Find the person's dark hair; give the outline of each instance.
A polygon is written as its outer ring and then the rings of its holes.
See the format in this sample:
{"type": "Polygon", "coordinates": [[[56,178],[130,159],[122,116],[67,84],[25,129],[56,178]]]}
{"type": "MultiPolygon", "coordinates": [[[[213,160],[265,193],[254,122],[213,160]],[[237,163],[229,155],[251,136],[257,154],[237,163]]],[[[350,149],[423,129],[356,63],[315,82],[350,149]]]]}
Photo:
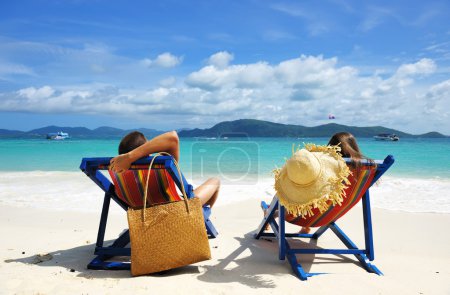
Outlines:
{"type": "Polygon", "coordinates": [[[361,152],[354,136],[350,133],[346,132],[340,132],[335,134],[334,134],[329,141],[328,145],[339,145],[341,148],[341,153],[343,157],[346,157],[351,158],[355,160],[359,160],[363,158],[365,158],[364,157],[361,152]]]}
{"type": "Polygon", "coordinates": [[[329,141],[327,145],[339,145],[341,148],[341,152],[342,156],[347,158],[351,158],[352,160],[351,166],[354,168],[359,168],[361,164],[360,160],[365,159],[374,164],[374,161],[364,156],[360,150],[355,137],[351,133],[345,132],[340,132],[333,135],[329,141]]]}
{"type": "Polygon", "coordinates": [[[147,141],[145,137],[142,133],[137,131],[133,131],[122,138],[121,142],[120,142],[118,150],[119,154],[124,154],[129,152],[142,145],[147,141]]]}

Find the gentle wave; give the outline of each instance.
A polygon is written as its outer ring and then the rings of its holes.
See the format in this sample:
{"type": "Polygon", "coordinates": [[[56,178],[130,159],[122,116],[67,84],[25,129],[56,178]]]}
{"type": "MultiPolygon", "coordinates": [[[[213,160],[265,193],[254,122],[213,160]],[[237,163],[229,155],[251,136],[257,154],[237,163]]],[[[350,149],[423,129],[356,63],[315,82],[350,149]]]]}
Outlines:
{"type": "MultiPolygon", "coordinates": [[[[0,172],[0,204],[12,206],[44,208],[54,210],[66,210],[88,212],[97,212],[101,210],[104,194],[102,190],[85,175],[81,172],[49,171],[32,171],[28,172],[0,172]]],[[[450,179],[421,179],[390,177],[384,177],[371,188],[371,201],[373,207],[392,210],[400,210],[410,212],[450,213],[450,179]]],[[[221,189],[220,197],[216,205],[235,203],[247,199],[263,200],[270,201],[274,193],[273,184],[273,179],[269,178],[258,179],[254,184],[224,184],[221,189]]],[[[118,206],[112,205],[112,212],[122,212],[118,206]]],[[[194,186],[200,184],[193,181],[194,186]]]]}

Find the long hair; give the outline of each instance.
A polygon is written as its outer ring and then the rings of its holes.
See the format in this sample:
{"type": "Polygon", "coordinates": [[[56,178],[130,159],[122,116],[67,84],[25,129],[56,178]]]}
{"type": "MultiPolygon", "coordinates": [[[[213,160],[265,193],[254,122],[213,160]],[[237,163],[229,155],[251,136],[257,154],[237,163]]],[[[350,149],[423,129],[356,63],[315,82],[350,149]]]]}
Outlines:
{"type": "Polygon", "coordinates": [[[356,139],[351,133],[345,132],[340,132],[333,135],[329,141],[327,145],[339,145],[341,148],[341,153],[343,157],[351,159],[350,167],[355,168],[358,173],[361,166],[361,159],[365,159],[374,164],[373,160],[364,156],[361,151],[357,143],[356,139]]]}

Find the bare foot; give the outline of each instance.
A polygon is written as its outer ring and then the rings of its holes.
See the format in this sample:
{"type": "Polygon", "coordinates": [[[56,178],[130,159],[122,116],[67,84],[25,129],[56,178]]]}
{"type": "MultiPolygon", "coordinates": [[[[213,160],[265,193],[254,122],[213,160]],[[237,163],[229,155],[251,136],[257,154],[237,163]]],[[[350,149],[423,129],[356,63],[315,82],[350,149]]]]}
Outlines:
{"type": "Polygon", "coordinates": [[[311,230],[310,227],[302,227],[302,228],[299,233],[302,234],[308,234],[310,231],[311,230]]]}

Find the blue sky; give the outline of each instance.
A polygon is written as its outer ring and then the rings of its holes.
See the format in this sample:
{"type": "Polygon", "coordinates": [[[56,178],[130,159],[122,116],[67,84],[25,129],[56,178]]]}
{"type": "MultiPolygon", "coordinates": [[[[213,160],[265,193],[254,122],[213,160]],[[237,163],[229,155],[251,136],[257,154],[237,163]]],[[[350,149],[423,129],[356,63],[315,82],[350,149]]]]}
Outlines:
{"type": "Polygon", "coordinates": [[[161,129],[196,127],[209,127],[221,121],[243,118],[252,118],[284,123],[314,126],[330,122],[327,115],[332,114],[337,118],[331,122],[359,126],[385,126],[416,134],[435,130],[450,135],[450,5],[448,1],[352,1],[339,0],[319,1],[94,1],[48,1],[1,1],[0,6],[0,128],[28,130],[48,125],[97,127],[106,125],[122,128],[143,127],[161,129]]]}

